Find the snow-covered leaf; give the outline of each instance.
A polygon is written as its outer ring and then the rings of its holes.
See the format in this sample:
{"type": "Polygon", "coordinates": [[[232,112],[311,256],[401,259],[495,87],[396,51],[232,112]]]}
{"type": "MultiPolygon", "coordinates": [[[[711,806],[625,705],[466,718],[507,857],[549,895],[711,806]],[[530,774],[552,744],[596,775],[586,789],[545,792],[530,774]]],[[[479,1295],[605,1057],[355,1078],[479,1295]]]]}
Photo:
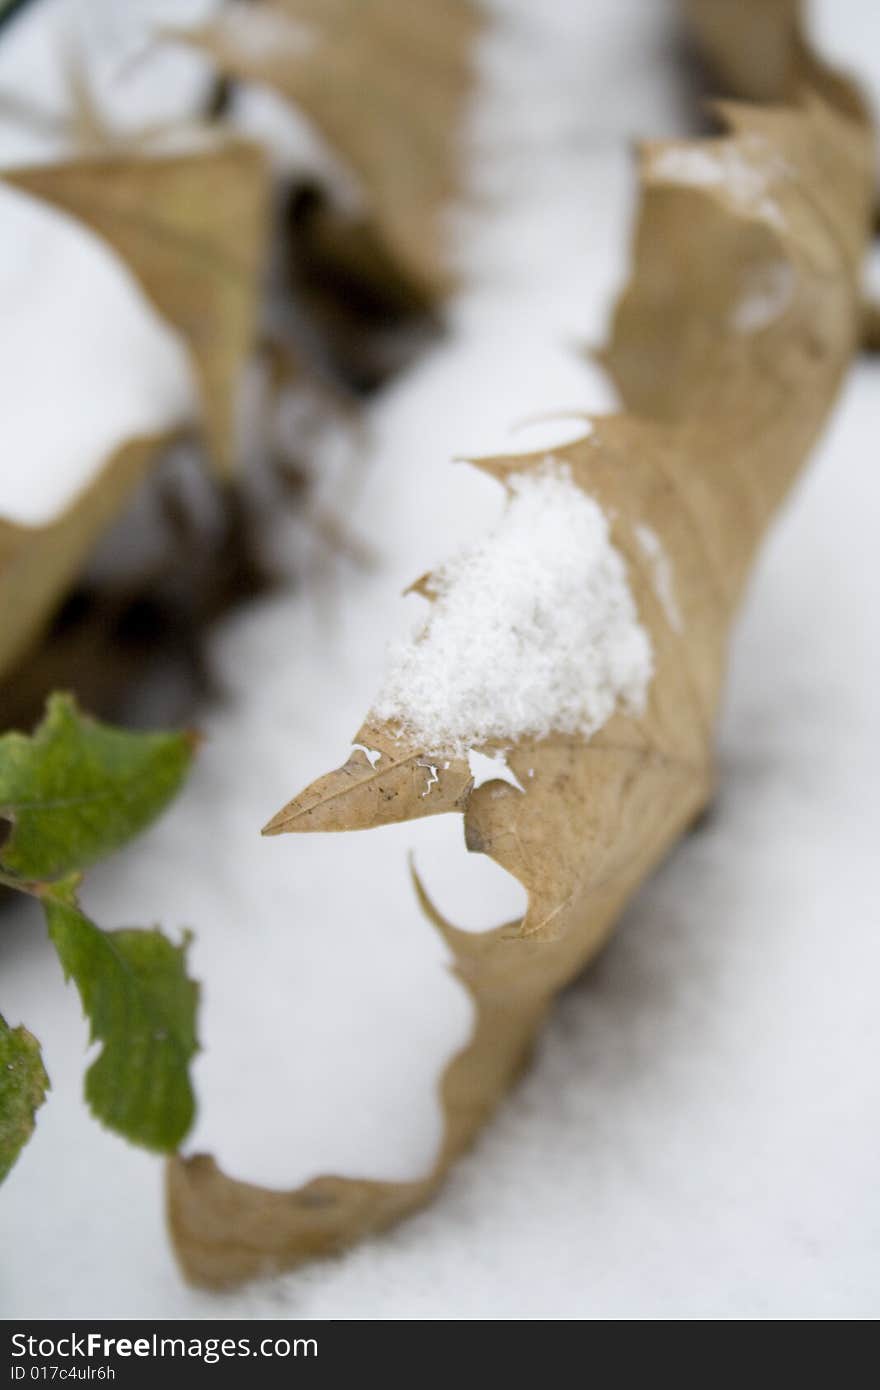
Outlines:
{"type": "Polygon", "coordinates": [[[236,394],[242,366],[253,346],[262,266],[266,252],[269,186],[265,157],[257,145],[236,139],[175,155],[130,153],[8,171],[3,176],[9,183],[68,212],[103,237],[125,262],[161,314],[179,331],[191,354],[201,391],[206,437],[221,472],[228,473],[234,462],[236,394]]]}
{"type": "MultiPolygon", "coordinates": [[[[236,454],[236,388],[254,341],[267,233],[269,182],[263,153],[251,143],[226,141],[188,153],[162,156],[132,153],[5,171],[5,182],[65,212],[99,235],[128,267],[159,314],[178,333],[191,358],[202,401],[204,432],[219,473],[229,474],[236,454]]],[[[119,515],[169,439],[185,425],[192,406],[182,409],[191,391],[189,380],[168,381],[173,360],[162,354],[158,320],[149,333],[143,330],[140,397],[134,367],[98,422],[94,397],[75,402],[67,459],[61,443],[31,464],[26,455],[10,463],[22,479],[13,490],[17,499],[56,485],[63,503],[57,508],[26,508],[23,516],[0,501],[0,605],[5,616],[0,637],[0,676],[15,668],[38,640],[56,605],[73,583],[101,535],[119,515]],[[95,457],[80,457],[91,439],[95,457]],[[65,490],[68,474],[75,488],[65,490]]],[[[109,308],[102,300],[84,310],[98,315],[77,350],[87,354],[109,308]]],[[[80,288],[60,286],[59,326],[80,288]]],[[[27,400],[48,388],[28,367],[27,400]]],[[[43,405],[54,419],[62,406],[43,405]]],[[[180,377],[187,377],[185,357],[181,354],[180,377]]],[[[27,450],[28,441],[14,441],[18,451],[27,450]]],[[[54,363],[58,354],[47,351],[47,362],[54,363]]]]}
{"type": "Polygon", "coordinates": [[[527,526],[501,528],[459,562],[470,589],[456,586],[456,561],[417,586],[432,605],[425,623],[356,739],[361,747],[344,767],[308,787],[270,823],[270,831],[362,829],[431,812],[461,812],[468,849],[489,855],[526,887],[529,907],[521,921],[482,934],[464,933],[439,915],[416,880],[420,902],[453,954],[456,973],[473,997],[477,1019],[468,1045],[450,1061],[440,1084],[446,1130],[434,1167],[419,1181],[396,1183],[327,1176],[291,1193],[270,1192],[226,1177],[211,1158],[175,1159],[169,1169],[169,1209],[177,1252],[190,1278],[215,1285],[328,1252],[396,1221],[428,1200],[516,1075],[553,998],[597,952],[635,891],[708,803],[713,787],[712,733],[721,694],[728,632],[759,544],[828,414],[858,339],[860,265],[869,225],[872,185],[869,143],[864,129],[813,99],[801,109],[724,108],[731,133],[718,140],[668,143],[645,148],[632,278],[620,301],[604,359],[618,387],[625,413],[594,419],[584,438],[546,452],[478,460],[509,491],[508,517],[524,494],[523,480],[554,476],[572,488],[571,523],[557,526],[559,554],[548,554],[527,526]],[[488,735],[479,752],[504,752],[510,777],[470,785],[465,779],[461,743],[488,735]],[[598,626],[587,652],[566,645],[567,630],[579,631],[591,609],[598,626]],[[504,680],[503,725],[481,703],[499,671],[504,680]],[[521,573],[496,565],[499,544],[516,533],[521,573]],[[600,510],[605,524],[577,530],[578,494],[600,510]],[[552,612],[536,627],[531,609],[563,601],[571,608],[569,624],[552,612]],[[650,668],[635,663],[642,632],[650,642],[650,668]],[[756,317],[753,298],[774,289],[756,317]],[[585,557],[572,542],[578,536],[593,549],[585,557]],[[481,679],[468,688],[469,662],[481,679]],[[448,659],[432,663],[435,642],[448,659]]]}

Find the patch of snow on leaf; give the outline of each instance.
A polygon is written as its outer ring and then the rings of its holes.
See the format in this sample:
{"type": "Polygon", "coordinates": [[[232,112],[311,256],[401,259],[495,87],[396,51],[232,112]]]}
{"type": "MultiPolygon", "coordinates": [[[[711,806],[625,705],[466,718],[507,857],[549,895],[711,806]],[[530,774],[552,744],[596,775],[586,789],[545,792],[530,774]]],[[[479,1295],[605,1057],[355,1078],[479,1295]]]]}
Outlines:
{"type": "Polygon", "coordinates": [[[743,333],[754,333],[762,330],[774,322],[784,313],[791,301],[795,282],[795,271],[788,262],[778,261],[755,267],[750,271],[743,295],[734,308],[731,315],[731,324],[736,331],[743,333]]]}
{"type": "Polygon", "coordinates": [[[670,145],[655,153],[650,162],[650,175],[656,179],[689,186],[724,191],[735,205],[743,211],[759,217],[777,227],[785,225],[781,209],[770,194],[774,184],[789,172],[788,166],[766,143],[759,134],[742,136],[738,141],[696,142],[686,145],[670,145]]]}
{"type": "Polygon", "coordinates": [[[352,745],[353,751],[359,751],[363,752],[369,763],[374,770],[382,755],[380,750],[372,749],[360,743],[356,743],[352,745]]]}
{"type": "Polygon", "coordinates": [[[654,668],[650,640],[638,619],[623,560],[611,542],[608,521],[598,504],[575,485],[567,468],[548,456],[542,469],[511,478],[509,503],[495,530],[485,540],[433,575],[437,596],[421,629],[395,651],[372,713],[432,752],[462,753],[493,740],[543,737],[553,732],[591,736],[619,707],[640,713],[654,668]]]}
{"type": "Polygon", "coordinates": [[[432,763],[423,762],[418,765],[427,769],[428,775],[425,788],[421,795],[422,797],[426,797],[430,794],[431,788],[439,783],[438,766],[432,763]]]}
{"type": "Polygon", "coordinates": [[[678,633],[683,629],[683,623],[675,592],[672,567],[667,553],[659,537],[653,529],[643,524],[638,524],[634,529],[635,537],[643,554],[648,561],[651,568],[652,583],[670,626],[678,633]]]}
{"type": "Polygon", "coordinates": [[[473,776],[475,789],[488,781],[500,780],[506,782],[523,793],[525,789],[513,770],[509,767],[505,750],[496,750],[490,755],[472,749],[467,753],[470,770],[473,776]]]}

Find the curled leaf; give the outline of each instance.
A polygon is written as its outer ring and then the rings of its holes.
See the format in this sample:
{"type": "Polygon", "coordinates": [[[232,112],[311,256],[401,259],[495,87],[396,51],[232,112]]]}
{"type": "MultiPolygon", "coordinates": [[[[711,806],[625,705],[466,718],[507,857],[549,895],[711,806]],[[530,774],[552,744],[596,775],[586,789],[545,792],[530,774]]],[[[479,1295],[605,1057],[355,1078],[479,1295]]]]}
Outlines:
{"type": "Polygon", "coordinates": [[[683,0],[683,8],[690,28],[712,72],[715,88],[725,94],[757,102],[795,102],[807,91],[813,91],[844,114],[868,125],[868,106],[856,83],[847,74],[837,71],[815,51],[808,38],[804,0],[683,0]]]}
{"type": "MultiPolygon", "coordinates": [[[[325,1177],[285,1194],[229,1179],[209,1156],[173,1160],[168,1171],[169,1213],[177,1253],[189,1278],[216,1286],[337,1249],[399,1219],[429,1198],[514,1078],[555,995],[595,956],[631,896],[707,803],[713,783],[712,732],[722,686],[727,634],[757,547],[823,424],[856,344],[860,319],[858,283],[871,197],[871,154],[863,129],[813,99],[799,110],[723,107],[731,133],[715,141],[670,142],[645,148],[641,160],[642,195],[631,280],[618,305],[605,358],[627,412],[595,420],[587,437],[552,452],[573,482],[600,505],[626,568],[635,605],[653,648],[653,676],[642,713],[618,708],[592,737],[559,734],[513,741],[506,758],[521,787],[495,780],[471,790],[455,784],[436,809],[462,811],[468,849],[489,855],[519,879],[529,894],[523,921],[480,934],[463,933],[439,915],[417,882],[421,904],[450,949],[458,977],[474,999],[476,1019],[470,1042],[448,1065],[440,1085],[446,1132],[434,1167],[420,1182],[400,1183],[325,1177]]],[[[274,831],[362,827],[426,813],[412,767],[437,761],[437,748],[405,748],[395,765],[393,727],[362,730],[365,754],[302,793],[270,826],[274,831]],[[389,757],[390,782],[368,773],[369,749],[389,757]]],[[[546,467],[544,452],[479,461],[503,483],[546,467]]]]}
{"type": "Polygon", "coordinates": [[[417,282],[436,295],[450,286],[451,268],[442,213],[461,185],[461,131],[472,83],[471,50],[479,27],[476,7],[468,0],[412,0],[402,7],[396,0],[262,0],[246,7],[232,6],[198,30],[175,31],[174,37],[206,51],[226,75],[267,84],[305,112],[361,182],[368,213],[382,231],[387,246],[417,282]]]}

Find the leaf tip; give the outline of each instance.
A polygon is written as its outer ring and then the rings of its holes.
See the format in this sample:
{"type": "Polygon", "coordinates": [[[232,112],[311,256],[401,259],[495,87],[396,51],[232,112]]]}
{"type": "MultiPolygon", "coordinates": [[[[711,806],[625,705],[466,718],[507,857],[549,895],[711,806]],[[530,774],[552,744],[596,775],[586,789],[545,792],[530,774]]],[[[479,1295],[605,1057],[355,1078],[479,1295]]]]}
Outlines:
{"type": "Polygon", "coordinates": [[[290,802],[277,812],[262,828],[261,835],[267,837],[281,834],[290,828],[290,824],[295,817],[290,810],[290,802]]]}

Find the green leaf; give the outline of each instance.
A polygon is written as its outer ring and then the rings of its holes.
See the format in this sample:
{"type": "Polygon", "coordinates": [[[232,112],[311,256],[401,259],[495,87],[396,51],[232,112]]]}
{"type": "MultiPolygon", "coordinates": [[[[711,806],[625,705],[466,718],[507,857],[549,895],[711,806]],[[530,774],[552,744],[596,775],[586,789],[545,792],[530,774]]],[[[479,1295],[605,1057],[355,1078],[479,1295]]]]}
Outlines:
{"type": "Polygon", "coordinates": [[[91,1026],[91,1039],[103,1042],[103,1048],[85,1076],[85,1097],[97,1118],[132,1141],[153,1150],[171,1151],[177,1148],[192,1124],[196,1107],[187,1067],[198,1048],[195,1030],[198,987],[185,973],[187,938],[177,947],[157,929],[102,931],[81,912],[73,896],[74,881],[66,881],[42,895],[51,938],[68,979],[74,979],[91,1026]]]}
{"type": "Polygon", "coordinates": [[[4,1180],[21,1150],[32,1134],[35,1122],[35,1113],[44,1100],[50,1082],[42,1063],[39,1043],[22,1025],[11,1029],[0,1014],[0,1183],[4,1180]]]}
{"type": "Polygon", "coordinates": [[[177,792],[189,768],[194,749],[193,737],[185,733],[132,733],[103,725],[81,714],[72,696],[54,693],[48,700],[46,716],[31,738],[13,731],[0,738],[0,830],[7,821],[5,841],[0,835],[0,868],[23,879],[48,880],[84,867],[121,846],[150,823],[177,792]]]}

